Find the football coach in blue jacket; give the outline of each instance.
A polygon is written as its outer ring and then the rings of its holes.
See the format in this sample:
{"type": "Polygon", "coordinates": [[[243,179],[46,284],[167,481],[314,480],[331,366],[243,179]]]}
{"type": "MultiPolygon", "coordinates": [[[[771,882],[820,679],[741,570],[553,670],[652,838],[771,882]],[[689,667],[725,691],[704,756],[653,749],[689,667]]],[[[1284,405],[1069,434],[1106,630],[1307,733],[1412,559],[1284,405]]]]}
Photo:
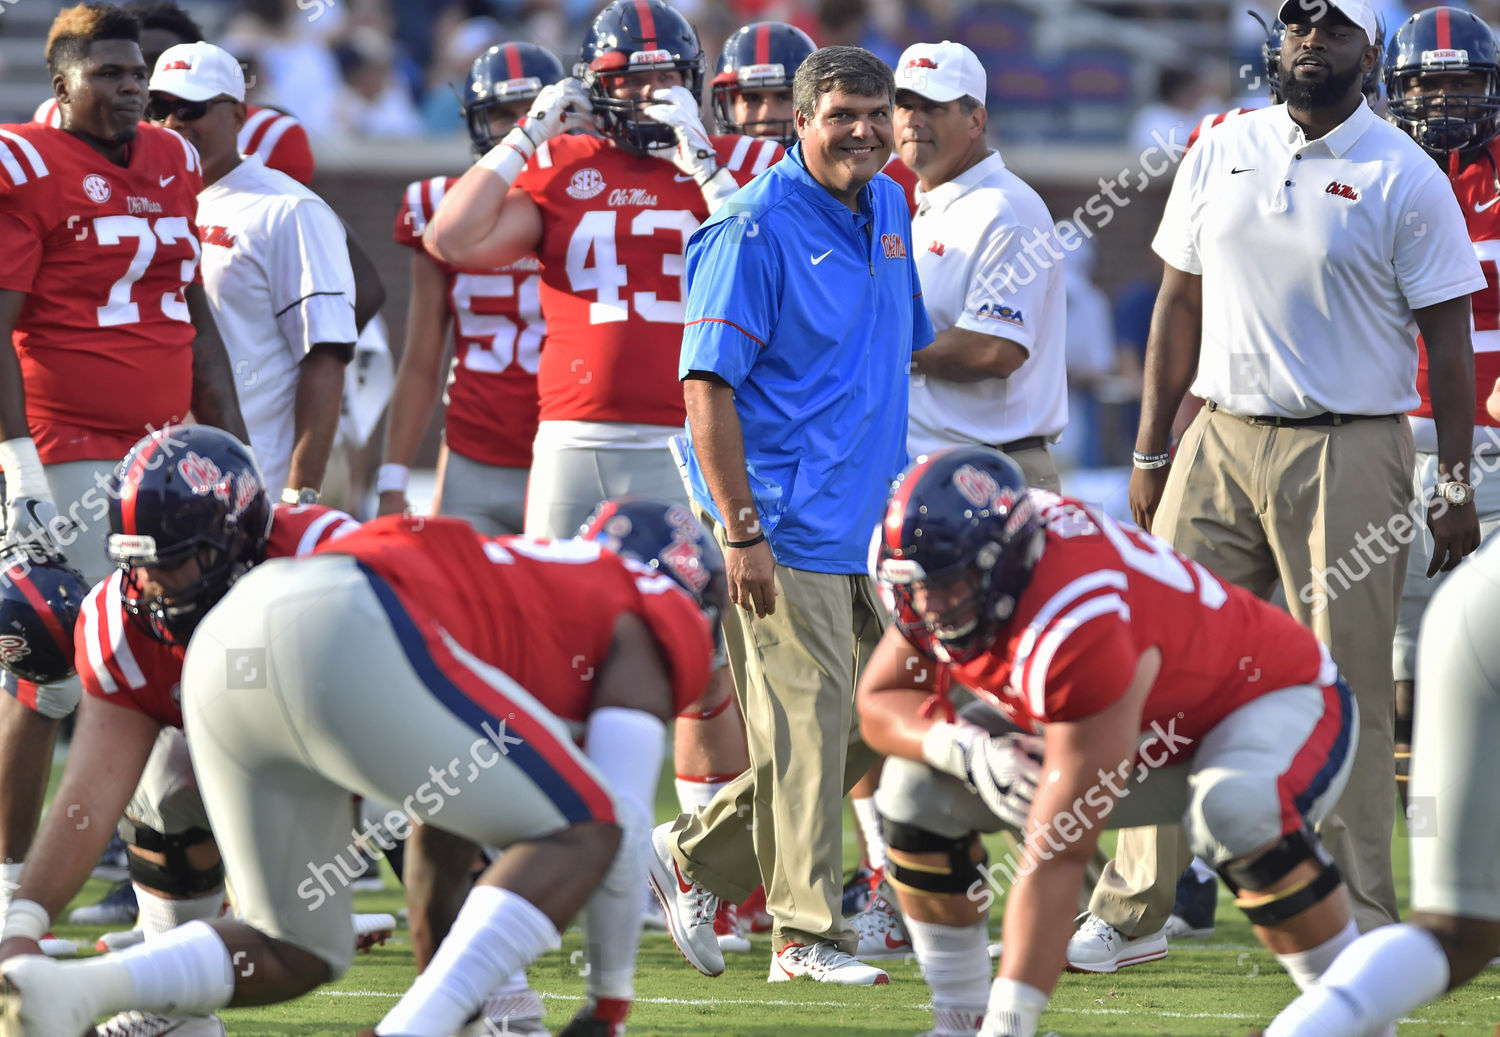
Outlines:
{"type": "Polygon", "coordinates": [[[877,759],[859,740],[852,698],[861,667],[880,638],[885,618],[867,575],[867,551],[888,491],[906,462],[907,375],[911,354],[933,340],[913,259],[909,212],[901,187],[880,172],[892,150],[893,73],[878,57],[861,48],[842,46],[817,50],[797,68],[793,88],[798,142],[784,158],[731,198],[692,236],[686,251],[687,301],[680,369],[688,417],[687,473],[695,503],[724,545],[731,602],[724,626],[746,726],[751,768],[697,815],[658,835],[658,854],[669,850],[683,874],[736,903],[764,879],[768,909],[775,919],[771,980],[800,977],[854,985],[885,983],[887,974],[855,959],[859,941],[841,912],[842,795],[877,759]],[[754,860],[743,852],[754,839],[754,860]]]}

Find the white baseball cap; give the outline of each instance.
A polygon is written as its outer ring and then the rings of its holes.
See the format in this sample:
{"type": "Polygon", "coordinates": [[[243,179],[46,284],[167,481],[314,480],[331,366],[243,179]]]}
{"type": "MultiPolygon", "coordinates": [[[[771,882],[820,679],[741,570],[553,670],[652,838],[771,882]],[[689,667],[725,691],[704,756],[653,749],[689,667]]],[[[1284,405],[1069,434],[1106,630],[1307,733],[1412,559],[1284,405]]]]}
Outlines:
{"type": "Polygon", "coordinates": [[[245,97],[244,74],[239,62],[225,50],[206,42],[175,44],[160,55],[149,83],[149,90],[162,92],[187,101],[203,101],[226,95],[242,103],[245,97]]]}
{"type": "Polygon", "coordinates": [[[986,74],[976,55],[966,46],[949,40],[934,44],[920,43],[908,47],[900,56],[895,73],[896,90],[909,90],[935,102],[945,103],[967,95],[984,105],[987,93],[986,74]]]}
{"type": "Polygon", "coordinates": [[[1368,0],[1285,0],[1278,11],[1278,19],[1284,24],[1300,23],[1304,24],[1324,18],[1330,7],[1364,30],[1370,44],[1374,44],[1380,33],[1377,17],[1368,0]]]}

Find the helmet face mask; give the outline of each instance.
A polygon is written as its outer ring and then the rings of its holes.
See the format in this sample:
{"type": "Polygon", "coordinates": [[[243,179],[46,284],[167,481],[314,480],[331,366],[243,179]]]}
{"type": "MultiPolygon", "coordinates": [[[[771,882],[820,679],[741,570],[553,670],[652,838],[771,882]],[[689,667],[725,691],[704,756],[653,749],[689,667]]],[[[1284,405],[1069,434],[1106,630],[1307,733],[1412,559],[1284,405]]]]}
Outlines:
{"type": "Polygon", "coordinates": [[[1493,32],[1478,17],[1457,7],[1436,7],[1417,13],[1398,30],[1392,42],[1385,71],[1390,119],[1435,158],[1477,152],[1500,135],[1500,55],[1493,32]]]}
{"type": "Polygon", "coordinates": [[[657,102],[648,97],[616,98],[611,90],[619,85],[620,77],[669,69],[680,73],[683,86],[696,98],[701,98],[704,74],[703,53],[695,30],[684,16],[660,0],[616,0],[599,13],[587,32],[573,73],[589,90],[598,132],[620,144],[641,151],[675,148],[677,140],[671,127],[646,117],[641,110],[657,102]]]}
{"type": "Polygon", "coordinates": [[[986,652],[1013,613],[1045,542],[1042,522],[1027,492],[1024,477],[1011,460],[990,448],[951,448],[920,459],[894,487],[872,556],[872,573],[891,606],[897,624],[912,645],[938,661],[963,663],[986,652]]]}
{"type": "Polygon", "coordinates": [[[566,74],[560,60],[548,50],[530,43],[508,43],[493,47],[477,58],[471,66],[461,99],[461,108],[474,153],[479,157],[497,144],[503,135],[496,136],[490,128],[490,113],[498,108],[516,106],[511,113],[519,120],[544,87],[560,81],[566,74]]]}
{"type": "Polygon", "coordinates": [[[225,595],[236,580],[263,558],[273,512],[260,471],[248,449],[229,433],[209,426],[167,426],[139,441],[116,468],[109,512],[111,532],[107,542],[107,554],[123,573],[122,602],[127,612],[154,640],[185,646],[200,619],[225,595]]]}

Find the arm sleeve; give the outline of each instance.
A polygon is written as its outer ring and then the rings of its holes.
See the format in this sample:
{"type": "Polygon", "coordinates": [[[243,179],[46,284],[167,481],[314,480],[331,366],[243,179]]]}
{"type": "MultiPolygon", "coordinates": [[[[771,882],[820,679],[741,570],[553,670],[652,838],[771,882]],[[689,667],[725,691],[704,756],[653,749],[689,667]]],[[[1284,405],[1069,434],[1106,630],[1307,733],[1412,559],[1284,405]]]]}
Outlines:
{"type": "Polygon", "coordinates": [[[1036,340],[1035,322],[1042,317],[1049,280],[1039,268],[1042,263],[1024,253],[1028,245],[1035,246],[1019,226],[1010,221],[996,220],[984,238],[985,244],[976,257],[971,272],[963,310],[954,325],[965,330],[1012,340],[1030,352],[1034,349],[1036,340]]]}
{"type": "Polygon", "coordinates": [[[774,230],[746,214],[728,216],[701,228],[691,238],[686,252],[687,300],[678,377],[683,378],[693,371],[712,372],[736,388],[747,376],[761,352],[770,342],[779,310],[781,272],[776,248],[769,242],[774,230]]]}
{"type": "Polygon", "coordinates": [[[353,344],[357,337],[353,309],[354,284],[343,227],[329,207],[320,201],[306,200],[292,204],[273,236],[269,266],[272,285],[271,292],[278,327],[289,346],[300,358],[319,342],[353,344]]]}
{"type": "Polygon", "coordinates": [[[1205,154],[1212,149],[1212,143],[1206,141],[1188,151],[1176,173],[1164,212],[1152,245],[1153,251],[1172,267],[1190,274],[1201,275],[1202,269],[1197,246],[1197,229],[1194,219],[1194,199],[1196,183],[1205,154]]]}
{"type": "Polygon", "coordinates": [[[1419,309],[1470,294],[1485,286],[1485,279],[1471,243],[1463,215],[1448,179],[1435,168],[1414,193],[1395,229],[1393,260],[1399,286],[1411,309],[1419,309]]]}

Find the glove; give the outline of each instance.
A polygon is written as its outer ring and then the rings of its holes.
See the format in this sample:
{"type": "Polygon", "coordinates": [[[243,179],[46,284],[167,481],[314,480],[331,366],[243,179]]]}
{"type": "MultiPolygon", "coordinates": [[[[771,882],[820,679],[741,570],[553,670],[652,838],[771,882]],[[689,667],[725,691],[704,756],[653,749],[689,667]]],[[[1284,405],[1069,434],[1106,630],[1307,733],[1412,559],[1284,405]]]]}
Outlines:
{"type": "Polygon", "coordinates": [[[716,152],[700,117],[698,103],[691,92],[681,85],[655,91],[653,97],[659,102],[642,108],[641,114],[672,129],[677,140],[677,146],[671,151],[652,152],[664,158],[669,158],[677,169],[693,179],[701,187],[710,181],[718,169],[716,152]]]}
{"type": "Polygon", "coordinates": [[[61,557],[61,550],[50,531],[59,518],[59,513],[53,500],[36,497],[14,497],[6,500],[4,507],[4,532],[2,544],[5,549],[22,548],[34,559],[40,560],[49,557],[61,557]]]}
{"type": "Polygon", "coordinates": [[[579,79],[567,77],[542,89],[534,101],[527,115],[520,120],[518,125],[534,148],[568,129],[592,125],[593,110],[588,91],[579,79]]]}
{"type": "Polygon", "coordinates": [[[1039,736],[1020,733],[993,736],[977,725],[940,723],[933,725],[923,738],[923,757],[930,765],[963,781],[1003,823],[1017,829],[1023,829],[1040,780],[1044,743],[1039,736]]]}

